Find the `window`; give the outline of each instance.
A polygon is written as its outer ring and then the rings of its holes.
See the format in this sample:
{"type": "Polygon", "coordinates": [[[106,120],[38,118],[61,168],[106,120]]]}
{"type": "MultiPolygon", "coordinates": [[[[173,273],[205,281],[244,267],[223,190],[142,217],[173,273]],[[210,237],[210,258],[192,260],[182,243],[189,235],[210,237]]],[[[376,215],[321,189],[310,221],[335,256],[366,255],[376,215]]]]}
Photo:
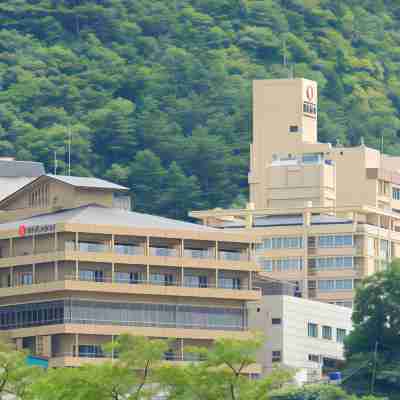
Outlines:
{"type": "Polygon", "coordinates": [[[167,286],[171,286],[177,283],[174,279],[174,275],[173,274],[155,273],[151,273],[150,276],[150,280],[152,284],[167,286]]]}
{"type": "Polygon", "coordinates": [[[264,249],[276,249],[291,248],[295,249],[302,248],[303,246],[303,241],[301,236],[297,236],[299,237],[276,237],[268,238],[264,239],[263,244],[264,249]]]}
{"type": "Polygon", "coordinates": [[[400,188],[397,188],[393,187],[392,192],[392,198],[395,200],[400,200],[400,188]]]}
{"type": "Polygon", "coordinates": [[[312,236],[308,237],[308,248],[316,248],[316,238],[315,236],[312,236]]]}
{"type": "Polygon", "coordinates": [[[322,329],[322,337],[323,339],[332,340],[332,327],[328,326],[323,326],[322,329]]]}
{"type": "Polygon", "coordinates": [[[281,351],[280,351],[274,350],[276,351],[272,351],[272,362],[281,362],[281,351]]]}
{"type": "Polygon", "coordinates": [[[315,258],[309,259],[308,264],[308,268],[316,270],[324,270],[347,269],[353,269],[354,267],[353,257],[349,256],[340,256],[338,257],[325,257],[315,258]]]}
{"type": "Polygon", "coordinates": [[[346,331],[345,329],[337,328],[336,337],[336,341],[339,343],[343,343],[346,335],[346,331]]]}
{"type": "Polygon", "coordinates": [[[320,362],[320,358],[319,355],[311,354],[310,355],[309,353],[308,358],[309,361],[318,363],[320,362]]]}
{"type": "Polygon", "coordinates": [[[208,286],[208,278],[207,276],[189,275],[189,274],[184,276],[184,284],[186,287],[190,287],[207,288],[208,286]]]}
{"type": "Polygon", "coordinates": [[[94,358],[103,357],[105,356],[103,352],[102,347],[99,345],[79,345],[79,357],[83,357],[94,358]]]}
{"type": "Polygon", "coordinates": [[[353,242],[353,236],[351,235],[327,235],[325,236],[319,236],[318,241],[318,246],[322,248],[343,247],[351,247],[354,245],[353,242]]]}
{"type": "Polygon", "coordinates": [[[319,280],[318,283],[318,290],[323,291],[339,291],[352,290],[353,288],[353,280],[351,279],[339,279],[335,280],[332,279],[328,280],[319,280]]]}
{"type": "Polygon", "coordinates": [[[307,153],[302,155],[302,163],[305,164],[316,164],[320,163],[322,158],[322,154],[318,153],[307,153]]]}
{"type": "Polygon", "coordinates": [[[104,280],[104,275],[102,270],[80,270],[79,273],[79,279],[84,281],[88,281],[103,282],[104,280]]]}
{"type": "Polygon", "coordinates": [[[151,326],[198,329],[210,329],[240,331],[247,329],[247,311],[239,307],[221,307],[216,305],[212,307],[196,305],[159,303],[120,303],[69,298],[65,300],[14,305],[0,307],[0,330],[5,330],[64,323],[73,324],[89,324],[128,326],[151,326]]]}
{"type": "Polygon", "coordinates": [[[303,268],[303,259],[300,257],[293,257],[291,258],[269,259],[264,258],[260,258],[258,261],[264,271],[269,272],[278,272],[297,271],[301,271],[303,268]]]}
{"type": "Polygon", "coordinates": [[[291,125],[289,128],[289,132],[292,133],[297,133],[299,130],[297,125],[291,125]]]}
{"type": "Polygon", "coordinates": [[[273,326],[274,325],[281,325],[281,318],[272,318],[271,322],[273,326]]]}
{"type": "Polygon", "coordinates": [[[318,325],[314,323],[309,322],[308,325],[308,336],[311,337],[317,338],[318,336],[318,325]]]}

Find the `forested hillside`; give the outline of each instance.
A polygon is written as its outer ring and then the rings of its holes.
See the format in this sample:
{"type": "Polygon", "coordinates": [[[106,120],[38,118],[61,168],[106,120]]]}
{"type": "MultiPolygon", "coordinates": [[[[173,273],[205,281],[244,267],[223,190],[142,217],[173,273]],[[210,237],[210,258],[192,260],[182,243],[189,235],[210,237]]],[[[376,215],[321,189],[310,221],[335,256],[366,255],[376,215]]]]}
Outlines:
{"type": "Polygon", "coordinates": [[[248,154],[251,128],[251,80],[256,78],[288,77],[288,71],[282,64],[284,54],[293,66],[295,76],[318,80],[320,93],[319,140],[357,145],[362,135],[368,145],[379,147],[383,135],[385,152],[400,154],[399,134],[400,90],[400,9],[398,1],[388,0],[71,0],[0,0],[0,156],[14,155],[19,159],[41,160],[52,171],[54,149],[60,159],[58,173],[65,173],[65,150],[69,127],[72,133],[73,173],[108,178],[131,187],[137,210],[185,218],[187,209],[207,208],[242,203],[247,193],[248,154]]]}

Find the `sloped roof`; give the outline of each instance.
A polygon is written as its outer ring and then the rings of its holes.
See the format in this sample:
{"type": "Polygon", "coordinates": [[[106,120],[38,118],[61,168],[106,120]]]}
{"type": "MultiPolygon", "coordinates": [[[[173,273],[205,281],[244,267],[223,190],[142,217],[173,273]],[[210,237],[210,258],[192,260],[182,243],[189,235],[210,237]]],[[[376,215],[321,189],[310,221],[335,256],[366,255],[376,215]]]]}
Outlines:
{"type": "Polygon", "coordinates": [[[92,204],[76,208],[58,211],[53,213],[39,215],[31,217],[27,219],[0,224],[0,230],[17,229],[22,223],[28,227],[32,225],[43,225],[61,223],[72,223],[96,225],[109,225],[125,227],[138,228],[170,229],[181,230],[186,229],[188,230],[216,232],[220,231],[219,229],[162,217],[158,216],[104,207],[96,204],[92,204]]]}
{"type": "Polygon", "coordinates": [[[76,187],[95,188],[107,189],[122,190],[129,190],[128,188],[108,181],[102,179],[91,177],[84,177],[68,176],[48,174],[45,176],[47,176],[60,181],[76,187]]]}
{"type": "Polygon", "coordinates": [[[20,189],[36,178],[28,177],[1,177],[0,175],[0,201],[4,199],[20,189]]]}
{"type": "Polygon", "coordinates": [[[17,177],[32,177],[30,178],[38,177],[46,173],[43,164],[39,162],[26,161],[4,160],[0,160],[0,177],[16,178],[17,177]]]}

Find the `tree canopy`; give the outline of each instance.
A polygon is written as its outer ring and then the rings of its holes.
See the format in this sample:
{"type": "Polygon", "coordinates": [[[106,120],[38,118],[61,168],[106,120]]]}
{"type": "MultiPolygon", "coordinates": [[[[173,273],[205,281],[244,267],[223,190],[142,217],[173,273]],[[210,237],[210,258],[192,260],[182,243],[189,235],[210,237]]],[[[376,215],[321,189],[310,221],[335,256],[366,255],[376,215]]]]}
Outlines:
{"type": "Polygon", "coordinates": [[[357,371],[353,379],[348,379],[347,386],[357,392],[368,393],[374,390],[381,395],[389,395],[394,399],[400,399],[400,385],[400,260],[394,260],[387,270],[378,273],[364,280],[361,287],[357,290],[354,307],[353,318],[354,329],[346,339],[345,344],[347,356],[349,363],[348,374],[357,371]]]}
{"type": "Polygon", "coordinates": [[[58,174],[65,172],[67,132],[72,132],[72,172],[76,175],[94,175],[112,179],[131,188],[137,210],[183,218],[191,208],[227,207],[246,196],[251,122],[251,79],[287,77],[289,72],[283,61],[284,56],[297,76],[318,80],[320,94],[319,127],[320,140],[357,145],[362,135],[367,145],[378,147],[384,137],[384,150],[392,154],[400,154],[399,136],[400,86],[398,82],[400,49],[400,16],[396,3],[384,0],[132,0],[11,0],[0,2],[0,155],[42,161],[53,172],[53,153],[57,152],[59,163],[58,174]]]}

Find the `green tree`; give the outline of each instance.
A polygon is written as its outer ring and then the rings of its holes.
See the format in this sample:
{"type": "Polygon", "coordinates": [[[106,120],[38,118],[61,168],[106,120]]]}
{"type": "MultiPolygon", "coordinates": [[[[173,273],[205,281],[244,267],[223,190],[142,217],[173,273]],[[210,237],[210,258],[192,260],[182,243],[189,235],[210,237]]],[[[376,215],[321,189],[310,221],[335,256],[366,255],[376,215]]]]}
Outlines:
{"type": "Polygon", "coordinates": [[[31,388],[33,383],[41,377],[42,370],[38,367],[32,367],[28,365],[26,360],[27,356],[26,352],[16,350],[14,345],[4,340],[0,342],[0,398],[5,398],[8,396],[15,397],[22,400],[30,399],[32,394],[31,388]]]}
{"type": "Polygon", "coordinates": [[[253,338],[246,340],[223,339],[216,340],[212,348],[187,348],[186,351],[193,354],[198,361],[186,367],[180,367],[166,366],[160,369],[159,374],[162,389],[170,400],[212,400],[223,399],[238,400],[267,399],[268,391],[290,381],[292,377],[292,372],[288,370],[276,370],[269,378],[257,380],[250,380],[246,374],[246,369],[256,362],[256,353],[262,344],[262,340],[258,338],[253,338]]]}
{"type": "MultiPolygon", "coordinates": [[[[334,385],[320,384],[314,384],[301,387],[288,387],[278,390],[271,392],[269,396],[269,400],[357,400],[357,398],[346,393],[343,389],[339,387],[334,385]]],[[[372,396],[362,397],[362,400],[378,400],[378,398],[372,396]]]]}
{"type": "Polygon", "coordinates": [[[394,260],[387,270],[378,273],[364,280],[362,284],[357,291],[355,299],[353,317],[354,329],[347,338],[345,343],[349,372],[359,370],[355,379],[347,379],[347,386],[356,392],[367,393],[374,389],[377,394],[389,395],[396,399],[400,390],[400,320],[399,316],[400,304],[400,260],[394,260]]]}

